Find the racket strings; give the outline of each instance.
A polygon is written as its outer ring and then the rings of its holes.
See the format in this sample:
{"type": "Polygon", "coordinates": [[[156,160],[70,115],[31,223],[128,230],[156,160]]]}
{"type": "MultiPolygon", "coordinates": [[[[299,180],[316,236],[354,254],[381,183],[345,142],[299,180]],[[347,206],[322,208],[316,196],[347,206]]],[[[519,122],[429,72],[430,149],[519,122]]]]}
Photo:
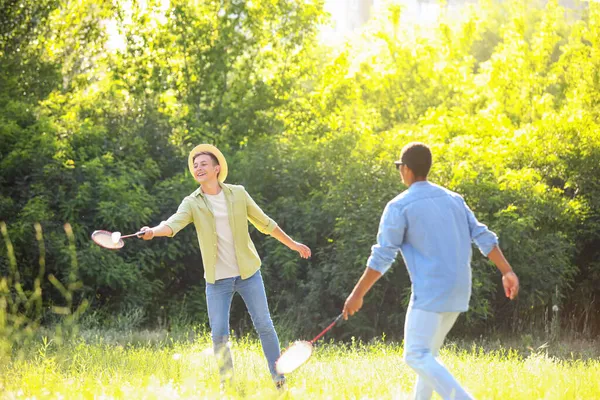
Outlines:
{"type": "Polygon", "coordinates": [[[286,374],[293,371],[305,363],[311,356],[313,348],[311,342],[301,341],[297,341],[285,350],[278,360],[276,366],[277,372],[281,374],[286,374]]]}

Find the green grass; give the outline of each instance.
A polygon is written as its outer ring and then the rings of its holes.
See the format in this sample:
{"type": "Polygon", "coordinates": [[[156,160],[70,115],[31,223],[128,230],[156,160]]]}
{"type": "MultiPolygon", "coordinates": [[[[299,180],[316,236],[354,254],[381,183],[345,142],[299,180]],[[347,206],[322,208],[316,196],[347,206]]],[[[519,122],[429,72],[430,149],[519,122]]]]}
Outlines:
{"type": "MultiPolygon", "coordinates": [[[[222,394],[208,336],[202,332],[175,336],[162,332],[124,332],[88,330],[80,333],[76,339],[67,344],[59,344],[50,339],[30,343],[25,351],[13,350],[13,355],[0,360],[0,399],[175,399],[222,398],[239,399],[408,399],[416,375],[402,361],[402,347],[398,344],[378,342],[368,344],[356,343],[347,345],[330,343],[321,344],[308,363],[288,377],[288,391],[282,394],[274,389],[258,342],[247,338],[235,340],[233,344],[236,378],[235,386],[222,394]]],[[[481,347],[450,344],[443,349],[441,356],[444,363],[477,399],[600,399],[600,361],[596,358],[583,359],[576,355],[564,358],[550,357],[553,346],[536,351],[522,352],[503,348],[497,344],[495,350],[485,350],[481,347]]],[[[563,351],[569,346],[563,343],[563,351]]]]}

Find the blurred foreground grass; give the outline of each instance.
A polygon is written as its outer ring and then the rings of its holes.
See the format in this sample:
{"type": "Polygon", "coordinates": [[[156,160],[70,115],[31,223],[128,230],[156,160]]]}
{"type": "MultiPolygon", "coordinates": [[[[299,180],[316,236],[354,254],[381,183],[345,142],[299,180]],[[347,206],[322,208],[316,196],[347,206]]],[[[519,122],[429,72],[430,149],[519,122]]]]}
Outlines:
{"type": "MultiPolygon", "coordinates": [[[[295,373],[288,375],[288,392],[280,393],[273,388],[259,342],[249,338],[234,339],[233,344],[236,378],[235,386],[224,393],[220,392],[216,366],[212,355],[209,335],[202,331],[179,333],[140,331],[82,330],[76,338],[67,342],[54,341],[43,334],[20,349],[13,348],[12,355],[6,353],[0,361],[0,399],[212,399],[220,398],[239,399],[408,399],[415,376],[403,362],[401,345],[383,342],[342,344],[330,342],[321,344],[312,359],[295,373]]],[[[552,356],[555,346],[546,346],[528,351],[506,349],[500,343],[468,344],[451,343],[443,349],[441,357],[444,363],[477,399],[600,399],[600,362],[598,358],[568,353],[568,343],[560,344],[563,357],[552,356]]]]}

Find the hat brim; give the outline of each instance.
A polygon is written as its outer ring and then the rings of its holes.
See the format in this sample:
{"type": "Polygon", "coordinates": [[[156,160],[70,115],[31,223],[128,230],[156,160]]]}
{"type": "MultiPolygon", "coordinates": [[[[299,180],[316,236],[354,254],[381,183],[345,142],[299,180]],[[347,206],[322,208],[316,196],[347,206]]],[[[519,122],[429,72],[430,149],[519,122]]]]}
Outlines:
{"type": "Polygon", "coordinates": [[[218,148],[210,144],[200,144],[192,149],[189,154],[188,159],[188,164],[189,170],[192,176],[195,180],[194,174],[193,157],[197,154],[203,152],[208,152],[213,154],[217,159],[219,163],[220,167],[220,171],[218,177],[219,182],[224,182],[227,176],[228,172],[228,167],[226,159],[218,148]]]}

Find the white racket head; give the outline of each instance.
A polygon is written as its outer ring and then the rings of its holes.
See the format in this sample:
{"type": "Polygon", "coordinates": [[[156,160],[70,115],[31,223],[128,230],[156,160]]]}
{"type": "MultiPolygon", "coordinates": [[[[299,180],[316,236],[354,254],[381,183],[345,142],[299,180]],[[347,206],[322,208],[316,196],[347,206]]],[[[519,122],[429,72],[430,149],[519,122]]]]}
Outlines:
{"type": "Polygon", "coordinates": [[[276,370],[278,374],[287,374],[292,372],[308,361],[312,354],[313,346],[311,342],[305,341],[296,341],[283,352],[276,363],[276,370]]]}
{"type": "Polygon", "coordinates": [[[113,242],[113,235],[111,232],[103,230],[97,230],[92,233],[91,237],[94,242],[102,247],[109,249],[118,249],[123,248],[124,244],[123,240],[119,238],[117,242],[113,242]]]}

